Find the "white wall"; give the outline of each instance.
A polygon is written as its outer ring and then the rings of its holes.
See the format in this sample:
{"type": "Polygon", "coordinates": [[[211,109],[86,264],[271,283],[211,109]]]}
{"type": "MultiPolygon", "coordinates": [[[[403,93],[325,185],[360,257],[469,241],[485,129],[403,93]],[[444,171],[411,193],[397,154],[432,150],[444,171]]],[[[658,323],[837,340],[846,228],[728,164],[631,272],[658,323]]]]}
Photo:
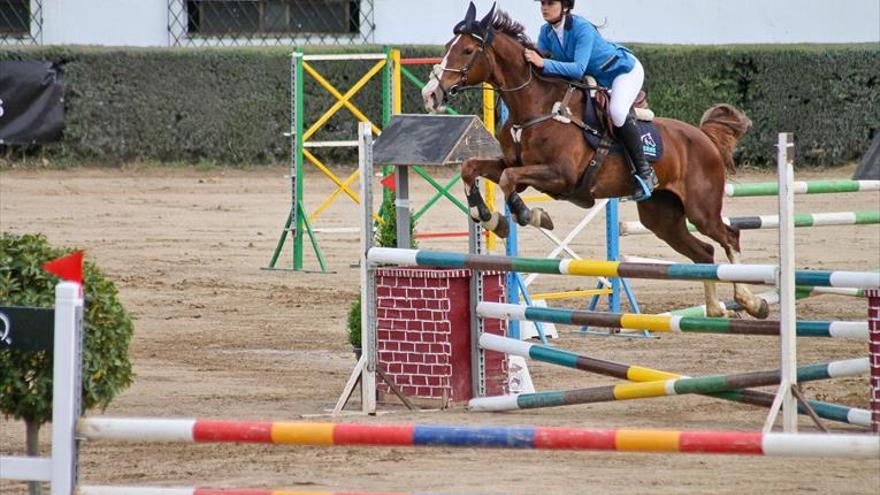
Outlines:
{"type": "MultiPolygon", "coordinates": [[[[880,0],[579,0],[576,11],[597,23],[608,22],[602,33],[608,38],[617,41],[686,44],[880,42],[880,0]]],[[[76,44],[150,46],[168,46],[167,20],[167,0],[44,0],[44,44],[76,44]]],[[[442,44],[450,39],[453,25],[464,16],[468,0],[375,0],[376,43],[385,44],[442,44]]],[[[528,26],[531,37],[535,37],[541,22],[536,3],[532,0],[499,0],[499,5],[528,26]]],[[[477,0],[481,15],[488,10],[492,0],[477,0]]]]}
{"type": "MultiPolygon", "coordinates": [[[[880,1],[876,0],[580,0],[575,11],[598,24],[608,21],[602,33],[607,38],[618,41],[683,44],[880,42],[880,1]]],[[[424,44],[444,43],[450,39],[453,25],[464,16],[468,0],[376,0],[376,43],[393,44],[415,43],[424,44]]],[[[534,39],[542,22],[536,3],[532,0],[499,0],[498,4],[527,26],[529,33],[534,39]]],[[[491,5],[491,0],[476,0],[481,16],[491,5]]]]}
{"type": "Polygon", "coordinates": [[[114,46],[168,46],[167,11],[167,0],[43,0],[43,41],[45,45],[54,44],[100,45],[114,46]]]}

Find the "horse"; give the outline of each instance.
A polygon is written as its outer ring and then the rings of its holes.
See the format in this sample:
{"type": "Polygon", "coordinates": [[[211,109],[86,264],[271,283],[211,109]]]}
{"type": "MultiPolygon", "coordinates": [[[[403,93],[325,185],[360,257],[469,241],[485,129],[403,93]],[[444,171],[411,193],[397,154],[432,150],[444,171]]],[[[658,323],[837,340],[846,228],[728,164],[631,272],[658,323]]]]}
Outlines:
{"type": "MultiPolygon", "coordinates": [[[[489,83],[509,109],[509,119],[497,135],[503,155],[496,159],[470,159],[463,162],[461,172],[471,218],[502,238],[509,234],[508,219],[487,207],[476,182],[481,177],[497,183],[514,218],[519,225],[553,229],[553,223],[548,213],[540,208],[529,209],[518,194],[530,187],[558,199],[564,199],[583,207],[591,207],[597,199],[629,196],[631,189],[631,167],[621,154],[606,155],[602,166],[587,173],[590,162],[600,154],[586,140],[580,127],[548,116],[556,103],[566,99],[573,117],[583,119],[585,100],[589,95],[584,91],[569,92],[572,81],[544,76],[523,59],[524,48],[536,49],[534,43],[524,34],[525,28],[503,11],[493,9],[480,21],[476,21],[476,9],[472,2],[467,17],[455,29],[456,36],[446,45],[446,53],[423,92],[425,108],[432,113],[442,110],[450,97],[461,91],[489,83]]],[[[751,127],[751,121],[739,110],[728,104],[718,104],[706,110],[698,127],[677,120],[657,117],[654,121],[665,144],[665,153],[654,165],[659,184],[651,199],[637,204],[639,218],[648,229],[676,251],[696,263],[714,263],[715,247],[689,233],[686,220],[722,247],[730,263],[741,263],[740,232],[723,222],[721,213],[727,172],[734,173],[736,168],[732,153],[738,141],[751,127]]],[[[768,318],[769,309],[766,301],[755,296],[743,284],[734,284],[735,299],[747,313],[757,318],[768,318]]],[[[717,298],[715,282],[705,281],[706,313],[710,316],[726,316],[726,311],[717,298]]]]}

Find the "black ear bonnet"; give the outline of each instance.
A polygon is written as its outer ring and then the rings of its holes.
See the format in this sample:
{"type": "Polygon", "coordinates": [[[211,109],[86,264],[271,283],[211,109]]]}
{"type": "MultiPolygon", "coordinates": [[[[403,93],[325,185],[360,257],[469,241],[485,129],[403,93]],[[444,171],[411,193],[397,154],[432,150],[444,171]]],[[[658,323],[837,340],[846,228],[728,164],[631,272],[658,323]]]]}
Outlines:
{"type": "Polygon", "coordinates": [[[476,21],[476,8],[475,3],[471,2],[464,20],[463,20],[456,25],[453,31],[455,35],[470,35],[480,40],[484,46],[490,45],[494,37],[495,33],[493,25],[496,7],[494,3],[492,8],[482,20],[476,21]]]}

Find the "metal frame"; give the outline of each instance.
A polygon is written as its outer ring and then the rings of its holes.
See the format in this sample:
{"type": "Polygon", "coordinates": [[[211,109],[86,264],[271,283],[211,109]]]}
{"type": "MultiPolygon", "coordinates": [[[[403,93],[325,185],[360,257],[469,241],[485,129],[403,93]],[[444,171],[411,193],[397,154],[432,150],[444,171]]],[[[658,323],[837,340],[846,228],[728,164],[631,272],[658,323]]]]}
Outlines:
{"type": "MultiPolygon", "coordinates": [[[[421,65],[437,63],[440,59],[402,59],[400,51],[386,47],[384,53],[306,55],[297,49],[292,56],[291,69],[291,131],[287,134],[291,139],[291,209],[280,237],[266,270],[304,271],[304,240],[307,233],[318,261],[320,272],[328,272],[328,266],[321,252],[315,233],[355,233],[357,228],[335,229],[312,228],[319,216],[343,194],[359,205],[362,198],[351,188],[361,175],[357,170],[344,179],[338,176],[310,150],[337,147],[356,147],[359,141],[311,141],[315,134],[336,114],[344,107],[360,122],[370,122],[369,118],[351,102],[352,98],[381,71],[382,77],[382,126],[386,125],[392,115],[402,113],[404,77],[420,89],[425,85],[407,69],[405,65],[421,65]],[[377,61],[375,65],[362,76],[344,95],[319,73],[312,63],[321,62],[340,62],[353,60],[377,61]],[[307,160],[338,186],[314,211],[306,214],[304,204],[305,194],[303,166],[307,160]],[[336,100],[315,123],[304,130],[304,78],[309,75],[336,100]],[[292,259],[289,268],[278,268],[278,261],[289,233],[293,243],[292,259]]],[[[421,166],[399,167],[395,180],[409,186],[410,177],[409,168],[431,185],[437,192],[423,207],[413,214],[409,214],[408,198],[399,198],[397,222],[407,219],[415,223],[438,201],[444,197],[464,213],[468,215],[468,208],[449,191],[460,179],[459,173],[444,185],[437,182],[421,166]],[[401,215],[403,209],[407,209],[407,215],[401,215]]],[[[483,121],[489,131],[494,134],[494,92],[487,88],[483,94],[483,121]]],[[[485,182],[485,193],[489,206],[494,208],[495,184],[485,182]]],[[[488,236],[487,244],[490,251],[497,248],[497,238],[493,235],[488,236]]],[[[401,225],[397,232],[403,232],[403,241],[408,237],[410,229],[401,225]]],[[[371,124],[375,135],[382,133],[378,125],[371,124]]],[[[393,171],[388,167],[383,167],[383,176],[389,175],[393,171]]],[[[374,212],[373,219],[380,223],[384,221],[374,212]]],[[[458,115],[451,108],[449,114],[458,115]]],[[[385,197],[391,193],[385,190],[385,197]]]]}
{"type": "MultiPolygon", "coordinates": [[[[328,121],[344,107],[358,120],[369,124],[372,132],[376,134],[381,133],[381,129],[350,101],[353,97],[381,71],[383,75],[383,125],[390,119],[390,100],[392,93],[390,71],[392,50],[387,48],[384,54],[344,54],[306,55],[298,49],[292,53],[291,72],[291,128],[288,135],[291,139],[291,161],[290,165],[291,189],[291,208],[268,266],[263,269],[302,271],[304,266],[304,233],[308,235],[321,272],[327,272],[328,268],[311,223],[343,193],[359,205],[361,201],[360,196],[352,190],[351,186],[359,177],[358,169],[344,180],[335,174],[307,148],[348,147],[360,141],[309,141],[328,121]],[[354,85],[343,94],[318,72],[310,62],[339,62],[354,60],[377,61],[354,85]],[[304,163],[306,159],[337,185],[337,189],[309,215],[305,210],[304,163]],[[309,128],[305,129],[305,102],[304,83],[306,73],[334,97],[335,101],[309,128]],[[277,264],[288,235],[292,241],[292,256],[289,268],[278,268],[277,264]]],[[[373,212],[373,218],[379,222],[383,221],[373,212]]]]}
{"type": "Polygon", "coordinates": [[[29,22],[30,24],[28,33],[12,34],[14,33],[0,33],[0,45],[43,45],[43,0],[29,0],[29,22]]]}

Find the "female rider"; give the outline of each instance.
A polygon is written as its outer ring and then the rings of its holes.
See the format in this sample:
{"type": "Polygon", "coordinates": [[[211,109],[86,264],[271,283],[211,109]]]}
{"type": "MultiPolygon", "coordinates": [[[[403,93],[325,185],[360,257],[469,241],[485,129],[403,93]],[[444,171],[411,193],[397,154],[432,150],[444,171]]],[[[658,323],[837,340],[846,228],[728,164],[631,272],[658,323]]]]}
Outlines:
{"type": "Polygon", "coordinates": [[[622,144],[634,166],[636,176],[633,199],[643,201],[651,198],[651,192],[657,184],[657,179],[644,154],[640,131],[630,111],[642,87],[644,80],[644,70],[641,64],[628,49],[604,39],[596,27],[589,20],[571,13],[576,0],[540,0],[542,15],[547,24],[542,26],[537,45],[539,51],[525,50],[525,59],[547,75],[554,75],[581,81],[587,74],[593,76],[600,85],[612,89],[609,110],[615,129],[615,135],[622,144]],[[550,52],[553,59],[544,59],[540,53],[550,52]]]}

